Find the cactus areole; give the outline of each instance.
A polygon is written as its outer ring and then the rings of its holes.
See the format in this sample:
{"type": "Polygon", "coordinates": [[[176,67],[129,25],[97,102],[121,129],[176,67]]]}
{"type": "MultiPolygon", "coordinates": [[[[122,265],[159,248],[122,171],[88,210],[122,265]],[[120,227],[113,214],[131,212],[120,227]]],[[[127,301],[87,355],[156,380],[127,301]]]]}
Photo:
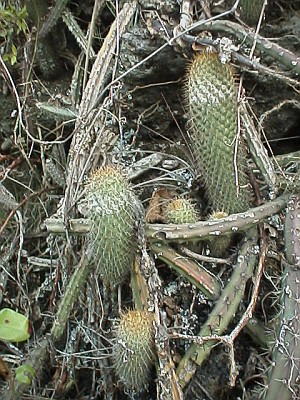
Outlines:
{"type": "Polygon", "coordinates": [[[97,170],[91,175],[87,189],[86,201],[88,212],[88,216],[93,222],[89,235],[89,251],[92,262],[96,264],[97,270],[104,281],[113,285],[121,283],[129,274],[133,267],[133,263],[137,247],[137,243],[134,239],[134,225],[135,221],[134,204],[135,198],[127,180],[122,174],[120,170],[113,167],[104,167],[97,170]]]}
{"type": "Polygon", "coordinates": [[[195,57],[191,63],[187,74],[186,93],[186,102],[188,117],[188,133],[192,155],[194,159],[194,165],[204,184],[208,201],[213,211],[223,211],[228,214],[246,211],[251,203],[251,197],[249,184],[245,166],[247,162],[239,139],[238,130],[237,99],[236,87],[233,70],[228,64],[222,64],[217,53],[201,53],[195,57]]]}
{"type": "Polygon", "coordinates": [[[144,388],[148,381],[153,359],[154,333],[151,314],[145,311],[132,310],[121,314],[121,318],[116,333],[116,341],[113,350],[113,357],[116,372],[119,378],[123,383],[126,389],[138,391],[144,388]]]}

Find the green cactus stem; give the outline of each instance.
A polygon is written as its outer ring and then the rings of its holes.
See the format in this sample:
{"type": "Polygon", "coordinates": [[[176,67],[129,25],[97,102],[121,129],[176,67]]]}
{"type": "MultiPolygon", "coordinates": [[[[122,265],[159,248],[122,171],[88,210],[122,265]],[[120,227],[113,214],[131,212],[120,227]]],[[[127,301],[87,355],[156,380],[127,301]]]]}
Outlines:
{"type": "Polygon", "coordinates": [[[286,216],[285,228],[286,257],[288,262],[285,268],[282,285],[282,295],[281,302],[280,321],[274,350],[272,367],[267,386],[265,400],[294,400],[300,398],[299,374],[300,368],[300,344],[299,340],[300,326],[300,225],[300,197],[292,196],[288,204],[286,216]]]}
{"type": "MultiPolygon", "coordinates": [[[[57,51],[57,42],[54,46],[54,42],[52,32],[49,31],[47,36],[40,36],[40,30],[44,21],[49,13],[48,2],[44,0],[25,0],[29,18],[38,30],[36,45],[36,56],[39,68],[41,73],[44,77],[48,79],[52,79],[56,77],[61,71],[61,67],[59,57],[57,51]]],[[[61,0],[57,3],[61,3],[61,0]]]]}
{"type": "Polygon", "coordinates": [[[169,223],[179,224],[188,223],[194,223],[198,221],[198,214],[195,206],[190,199],[186,198],[177,198],[169,201],[166,206],[164,210],[164,214],[166,222],[169,223]]]}
{"type": "Polygon", "coordinates": [[[123,382],[126,389],[138,391],[144,388],[148,381],[151,368],[154,358],[154,335],[153,322],[151,314],[145,311],[131,310],[121,314],[120,321],[116,331],[116,340],[113,349],[113,356],[115,369],[118,377],[123,382]]]}
{"type": "MultiPolygon", "coordinates": [[[[209,246],[212,256],[217,257],[222,257],[226,252],[230,246],[230,245],[232,241],[232,236],[234,235],[221,235],[221,236],[209,241],[209,246]]],[[[227,213],[215,211],[211,214],[209,219],[213,219],[212,220],[225,218],[229,215],[225,214],[227,213]]]]}
{"type": "MultiPolygon", "coordinates": [[[[199,332],[199,336],[208,336],[214,334],[221,335],[227,328],[230,321],[237,311],[244,296],[247,281],[252,275],[257,259],[257,255],[255,249],[257,238],[256,230],[250,230],[240,251],[237,262],[233,270],[232,276],[224,289],[220,297],[216,303],[209,317],[199,332]]],[[[193,376],[196,370],[210,354],[212,348],[216,343],[215,339],[205,343],[205,346],[193,343],[182,358],[177,369],[177,373],[181,387],[184,388],[193,376]]]]}
{"type": "Polygon", "coordinates": [[[121,283],[132,270],[137,247],[137,243],[134,237],[135,211],[134,212],[135,198],[127,180],[122,174],[120,170],[112,167],[104,167],[97,170],[91,175],[87,189],[86,199],[88,212],[87,216],[93,221],[88,238],[89,242],[89,251],[100,275],[106,283],[114,285],[121,283]]]}
{"type": "Polygon", "coordinates": [[[222,64],[216,53],[203,53],[196,56],[191,64],[187,75],[186,96],[187,110],[189,119],[188,130],[194,162],[197,172],[202,177],[206,190],[206,194],[212,210],[219,210],[230,214],[244,211],[248,209],[251,203],[251,195],[248,178],[246,174],[246,159],[240,142],[237,137],[238,133],[237,101],[236,88],[233,69],[228,64],[222,64]]]}
{"type": "Polygon", "coordinates": [[[257,24],[261,13],[263,4],[264,4],[264,0],[240,0],[239,6],[239,10],[241,19],[249,25],[251,26],[257,24]]]}
{"type": "Polygon", "coordinates": [[[208,298],[212,300],[216,300],[219,298],[221,291],[220,285],[218,279],[211,273],[201,265],[194,261],[188,258],[181,255],[168,245],[160,243],[151,243],[151,249],[156,255],[160,259],[165,262],[168,266],[174,270],[180,275],[186,279],[204,293],[208,298]]]}
{"type": "Polygon", "coordinates": [[[68,322],[70,315],[75,303],[83,289],[86,282],[87,278],[91,271],[91,268],[87,260],[82,259],[79,265],[75,267],[73,274],[68,283],[66,290],[62,299],[51,330],[51,338],[54,344],[59,344],[63,336],[67,322],[68,322]]]}

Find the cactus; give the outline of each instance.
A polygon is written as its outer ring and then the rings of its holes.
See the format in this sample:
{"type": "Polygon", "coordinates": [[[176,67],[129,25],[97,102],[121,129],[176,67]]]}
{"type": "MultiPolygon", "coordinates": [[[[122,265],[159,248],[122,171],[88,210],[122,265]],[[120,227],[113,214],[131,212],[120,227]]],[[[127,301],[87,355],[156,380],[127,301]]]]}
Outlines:
{"type": "Polygon", "coordinates": [[[219,210],[230,214],[245,211],[251,205],[251,197],[245,165],[245,155],[239,150],[236,155],[238,126],[236,89],[233,70],[229,65],[221,63],[216,53],[204,53],[196,56],[191,64],[187,75],[186,96],[189,121],[188,128],[192,154],[197,172],[202,176],[206,190],[208,200],[213,210],[219,210]],[[238,178],[238,186],[235,179],[238,178]]]}
{"type": "Polygon", "coordinates": [[[241,19],[249,25],[254,25],[258,22],[264,2],[264,0],[241,0],[239,4],[239,8],[240,14],[241,19]]]}
{"type": "Polygon", "coordinates": [[[300,323],[300,242],[299,238],[300,226],[300,197],[292,196],[288,204],[285,226],[286,258],[288,262],[285,269],[283,279],[283,286],[281,302],[280,322],[277,334],[276,343],[274,347],[273,361],[268,384],[266,388],[266,400],[280,399],[281,400],[294,400],[300,398],[299,374],[300,366],[300,345],[299,341],[300,323]]]}
{"type": "Polygon", "coordinates": [[[123,382],[126,389],[138,391],[144,388],[148,380],[153,360],[154,332],[151,314],[145,311],[132,310],[121,314],[120,321],[116,331],[116,341],[113,348],[113,356],[115,369],[119,379],[123,382]]]}
{"type": "MultiPolygon", "coordinates": [[[[244,296],[248,279],[252,276],[255,265],[257,261],[257,255],[255,249],[257,241],[257,234],[255,229],[250,229],[248,232],[240,251],[230,279],[227,283],[206,322],[202,326],[198,336],[206,336],[214,334],[222,335],[227,328],[231,320],[237,311],[244,296]]],[[[216,342],[214,339],[205,343],[205,346],[194,342],[186,352],[179,364],[177,369],[177,373],[181,387],[184,388],[193,376],[198,366],[200,366],[209,355],[216,342]]]]}
{"type": "MultiPolygon", "coordinates": [[[[209,245],[211,253],[214,257],[222,257],[228,249],[230,246],[232,240],[232,236],[233,235],[229,234],[227,235],[223,235],[219,237],[209,241],[209,245]]],[[[224,218],[228,216],[226,213],[216,211],[211,214],[209,219],[220,219],[224,218]]]]}
{"type": "Polygon", "coordinates": [[[190,199],[184,198],[177,198],[169,201],[166,206],[164,210],[164,214],[166,222],[169,223],[179,224],[188,223],[194,223],[198,221],[198,214],[194,205],[190,199]]]}
{"type": "Polygon", "coordinates": [[[87,205],[87,216],[93,221],[88,240],[90,244],[89,251],[97,267],[98,271],[105,282],[109,282],[114,285],[122,282],[132,269],[137,245],[134,239],[134,232],[135,214],[134,210],[135,198],[127,180],[118,169],[111,167],[104,167],[97,170],[91,175],[87,189],[86,203],[87,205]]]}

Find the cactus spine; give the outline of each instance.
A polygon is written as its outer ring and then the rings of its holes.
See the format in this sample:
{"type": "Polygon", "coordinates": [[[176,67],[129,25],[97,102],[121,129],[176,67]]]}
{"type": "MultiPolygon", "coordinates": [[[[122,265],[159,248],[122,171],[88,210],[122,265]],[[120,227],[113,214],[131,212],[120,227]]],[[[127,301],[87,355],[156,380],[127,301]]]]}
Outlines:
{"type": "Polygon", "coordinates": [[[116,335],[116,342],[113,348],[113,356],[116,373],[127,389],[139,391],[144,388],[148,380],[153,358],[154,335],[151,314],[145,311],[132,310],[121,314],[120,322],[117,328],[116,335]]]}
{"type": "Polygon", "coordinates": [[[241,0],[239,4],[239,8],[241,19],[250,25],[254,25],[257,24],[261,13],[262,7],[264,3],[264,0],[241,0]]]}
{"type": "MultiPolygon", "coordinates": [[[[230,246],[232,239],[232,235],[228,234],[229,235],[223,235],[210,241],[209,247],[211,252],[214,257],[222,257],[226,251],[227,251],[230,246]]],[[[222,212],[214,211],[211,215],[209,219],[220,219],[224,218],[228,216],[226,213],[222,212]]]]}
{"type": "Polygon", "coordinates": [[[186,93],[189,121],[188,128],[191,145],[191,149],[197,171],[202,176],[206,189],[207,197],[213,210],[223,211],[229,214],[244,211],[250,207],[251,199],[247,176],[245,172],[245,158],[240,150],[236,156],[238,124],[237,113],[237,102],[235,84],[233,71],[229,65],[221,63],[216,53],[203,53],[195,57],[188,71],[186,93]],[[239,194],[237,191],[236,174],[238,178],[239,194]]]}
{"type": "Polygon", "coordinates": [[[181,224],[186,223],[194,223],[198,221],[198,214],[194,205],[190,199],[184,198],[177,198],[169,201],[166,206],[164,211],[165,217],[167,223],[181,224]]]}
{"type": "Polygon", "coordinates": [[[122,282],[132,269],[137,245],[134,239],[134,228],[135,216],[134,209],[135,199],[128,182],[118,169],[111,167],[104,167],[95,171],[91,176],[87,190],[87,194],[86,198],[88,211],[87,215],[93,222],[89,236],[90,248],[89,250],[94,261],[103,280],[114,285],[122,282]]]}

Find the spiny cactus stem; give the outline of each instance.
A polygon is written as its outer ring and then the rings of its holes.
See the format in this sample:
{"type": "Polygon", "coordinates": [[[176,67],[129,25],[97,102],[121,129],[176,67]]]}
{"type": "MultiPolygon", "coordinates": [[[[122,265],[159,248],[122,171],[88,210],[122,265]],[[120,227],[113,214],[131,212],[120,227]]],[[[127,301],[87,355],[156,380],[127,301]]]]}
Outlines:
{"type": "Polygon", "coordinates": [[[154,355],[153,351],[154,343],[153,315],[146,311],[130,310],[125,313],[121,313],[119,325],[116,330],[116,340],[113,347],[113,356],[116,373],[127,389],[132,390],[138,390],[143,389],[149,380],[150,370],[154,360],[154,355]]]}
{"type": "Polygon", "coordinates": [[[91,267],[87,259],[82,259],[79,266],[75,267],[75,270],[67,286],[66,291],[62,298],[53,326],[51,330],[51,338],[54,344],[58,343],[62,338],[64,331],[75,302],[78,298],[86,281],[88,276],[91,271],[91,267]]]}
{"type": "Polygon", "coordinates": [[[51,9],[49,13],[40,30],[39,35],[43,39],[51,30],[57,22],[57,20],[62,17],[61,16],[63,10],[67,4],[69,0],[57,0],[55,4],[51,9]]]}
{"type": "Polygon", "coordinates": [[[178,273],[185,278],[195,286],[199,288],[209,299],[213,300],[217,300],[220,296],[220,284],[216,277],[199,264],[183,256],[175,251],[174,249],[167,245],[163,244],[151,243],[151,249],[156,255],[160,259],[165,262],[173,269],[178,273]]]}
{"type": "MultiPolygon", "coordinates": [[[[254,250],[257,245],[257,236],[252,229],[240,250],[236,265],[234,266],[232,276],[224,289],[219,299],[215,305],[209,317],[199,332],[199,336],[207,336],[213,334],[221,335],[228,326],[229,322],[235,314],[243,298],[247,281],[252,275],[257,259],[256,251],[254,250]]],[[[185,387],[196,371],[197,365],[201,365],[204,360],[209,356],[210,351],[217,341],[213,340],[207,343],[205,347],[193,343],[180,362],[178,367],[177,372],[181,386],[185,387]]]]}
{"type": "Polygon", "coordinates": [[[233,69],[227,64],[222,63],[216,53],[199,53],[191,63],[186,78],[186,104],[188,119],[188,131],[189,141],[192,145],[191,152],[194,160],[193,164],[197,172],[201,176],[205,189],[207,199],[209,204],[214,211],[223,211],[228,214],[244,211],[248,209],[253,201],[247,173],[245,151],[238,135],[238,124],[236,86],[233,69]],[[216,113],[219,117],[215,119],[216,113]]]}
{"type": "Polygon", "coordinates": [[[244,21],[248,24],[251,25],[261,24],[263,16],[267,2],[264,0],[240,0],[239,6],[241,18],[244,21]]]}
{"type": "Polygon", "coordinates": [[[285,225],[285,232],[286,254],[287,259],[290,264],[286,264],[282,285],[281,314],[281,320],[277,335],[276,346],[274,347],[273,368],[270,375],[265,400],[272,400],[276,399],[285,400],[299,399],[300,395],[299,381],[300,359],[300,345],[299,341],[300,323],[300,241],[299,237],[300,233],[300,196],[292,196],[288,203],[285,225]]]}
{"type": "Polygon", "coordinates": [[[278,212],[284,208],[289,197],[287,193],[274,200],[257,207],[250,209],[246,212],[229,215],[228,217],[220,219],[206,221],[202,221],[192,224],[183,224],[179,225],[171,224],[148,224],[146,227],[146,233],[150,241],[192,241],[201,239],[211,239],[213,235],[218,236],[230,232],[235,232],[246,229],[260,222],[264,219],[278,212]]]}

